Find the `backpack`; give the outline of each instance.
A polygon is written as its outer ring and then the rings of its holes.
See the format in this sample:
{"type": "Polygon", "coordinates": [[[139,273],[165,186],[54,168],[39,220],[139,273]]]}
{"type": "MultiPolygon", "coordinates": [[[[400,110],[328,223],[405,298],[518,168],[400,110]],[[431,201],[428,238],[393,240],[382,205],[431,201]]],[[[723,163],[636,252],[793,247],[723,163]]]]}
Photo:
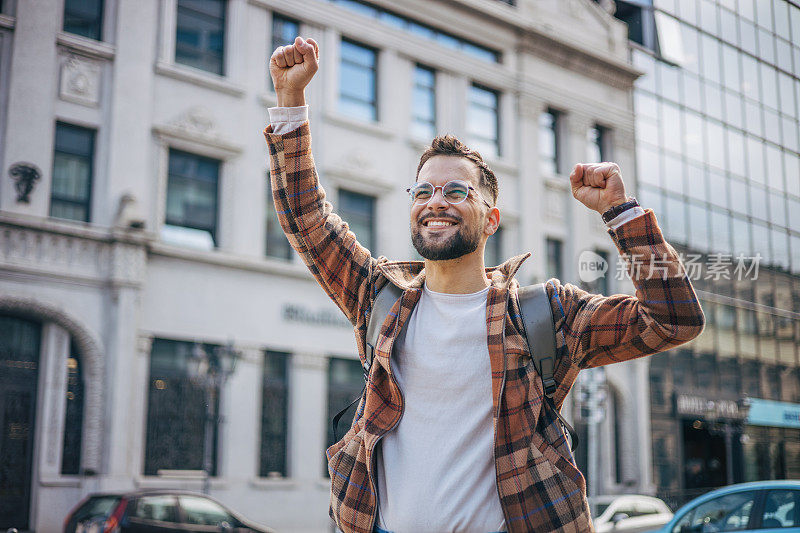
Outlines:
{"type": "MultiPolygon", "coordinates": [[[[536,369],[542,378],[545,404],[557,418],[569,434],[571,449],[574,453],[579,443],[578,435],[572,427],[562,416],[556,407],[553,399],[557,386],[554,376],[555,358],[557,354],[555,320],[544,283],[518,288],[519,305],[522,317],[525,337],[536,369]]],[[[394,304],[402,295],[402,290],[388,281],[376,296],[368,323],[365,359],[362,365],[364,373],[365,384],[360,395],[334,416],[332,422],[335,440],[339,441],[337,434],[338,422],[343,414],[364,395],[381,326],[394,304]]]]}

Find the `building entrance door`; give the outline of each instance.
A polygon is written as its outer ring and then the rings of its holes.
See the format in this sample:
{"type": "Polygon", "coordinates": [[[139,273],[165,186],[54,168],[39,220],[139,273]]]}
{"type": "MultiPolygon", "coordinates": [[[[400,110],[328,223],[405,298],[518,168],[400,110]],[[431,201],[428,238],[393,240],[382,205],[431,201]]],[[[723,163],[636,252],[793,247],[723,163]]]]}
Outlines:
{"type": "Polygon", "coordinates": [[[11,527],[28,529],[29,521],[35,420],[41,331],[41,324],[14,317],[0,316],[0,531],[11,527]]]}
{"type": "Polygon", "coordinates": [[[684,477],[684,488],[688,490],[705,488],[718,487],[726,485],[726,472],[728,457],[727,457],[724,437],[717,432],[710,432],[707,423],[702,420],[683,420],[684,477]]]}

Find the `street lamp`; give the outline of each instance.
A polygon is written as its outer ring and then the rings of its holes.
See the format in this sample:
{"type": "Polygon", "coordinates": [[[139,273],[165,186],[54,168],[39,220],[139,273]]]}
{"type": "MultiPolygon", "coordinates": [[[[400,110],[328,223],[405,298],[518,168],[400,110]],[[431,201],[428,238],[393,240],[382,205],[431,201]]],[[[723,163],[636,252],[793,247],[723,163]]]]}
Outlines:
{"type": "Polygon", "coordinates": [[[236,363],[240,356],[233,346],[233,341],[229,341],[226,345],[214,347],[211,356],[200,343],[194,343],[192,351],[188,361],[188,373],[192,382],[203,388],[205,395],[206,411],[204,429],[203,467],[204,476],[203,493],[208,494],[209,490],[211,472],[213,467],[213,442],[214,428],[219,422],[219,417],[216,407],[216,396],[235,369],[236,363]]]}

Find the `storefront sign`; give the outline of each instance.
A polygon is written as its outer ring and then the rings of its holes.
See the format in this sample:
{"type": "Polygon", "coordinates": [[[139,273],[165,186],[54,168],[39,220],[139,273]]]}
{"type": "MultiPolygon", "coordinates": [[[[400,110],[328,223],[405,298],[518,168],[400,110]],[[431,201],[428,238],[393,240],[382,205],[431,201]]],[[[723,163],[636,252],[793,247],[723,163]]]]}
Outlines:
{"type": "Polygon", "coordinates": [[[753,425],[782,427],[795,428],[800,428],[800,404],[757,399],[749,399],[750,408],[746,423],[753,425]]]}
{"type": "Polygon", "coordinates": [[[731,400],[713,400],[698,396],[683,394],[679,394],[676,398],[676,410],[678,415],[688,415],[701,417],[709,419],[742,419],[746,417],[746,413],[737,401],[731,400]]]}
{"type": "Polygon", "coordinates": [[[352,328],[352,326],[340,313],[327,310],[311,310],[303,306],[294,304],[284,304],[282,311],[282,316],[284,320],[291,322],[298,322],[318,326],[327,326],[347,328],[352,328]]]}

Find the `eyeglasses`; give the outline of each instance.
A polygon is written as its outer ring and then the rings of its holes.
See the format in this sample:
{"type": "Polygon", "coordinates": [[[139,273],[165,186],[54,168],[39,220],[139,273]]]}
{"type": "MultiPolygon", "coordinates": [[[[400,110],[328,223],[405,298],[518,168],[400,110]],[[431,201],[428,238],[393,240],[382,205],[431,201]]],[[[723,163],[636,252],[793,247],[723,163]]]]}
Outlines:
{"type": "Polygon", "coordinates": [[[424,205],[428,203],[435,194],[436,189],[441,189],[443,198],[451,205],[456,205],[462,203],[468,196],[470,190],[474,191],[477,196],[490,208],[492,207],[480,194],[477,190],[466,182],[461,180],[450,180],[442,186],[433,186],[431,183],[423,181],[415,183],[413,186],[407,189],[412,201],[417,205],[424,205]]]}

